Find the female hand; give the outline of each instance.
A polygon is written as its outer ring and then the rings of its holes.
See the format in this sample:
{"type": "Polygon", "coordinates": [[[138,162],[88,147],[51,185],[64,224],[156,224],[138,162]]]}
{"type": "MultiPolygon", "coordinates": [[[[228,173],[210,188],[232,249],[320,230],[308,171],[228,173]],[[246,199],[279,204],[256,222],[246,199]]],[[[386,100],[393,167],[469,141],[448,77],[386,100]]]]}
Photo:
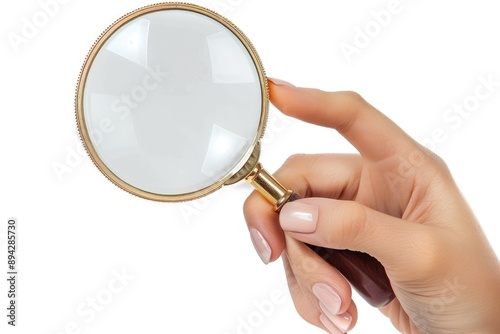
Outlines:
{"type": "Polygon", "coordinates": [[[245,203],[244,212],[255,247],[264,262],[274,261],[282,255],[290,289],[296,309],[305,320],[332,333],[343,333],[352,329],[357,321],[357,310],[351,299],[351,287],[342,275],[302,243],[335,249],[346,249],[368,253],[382,262],[397,298],[381,309],[399,331],[406,333],[500,333],[500,265],[473,213],[462,196],[444,162],[434,154],[413,140],[395,124],[354,92],[329,93],[313,89],[297,88],[285,82],[273,79],[270,83],[270,97],[273,104],[285,114],[307,122],[335,129],[356,147],[361,155],[298,155],[290,157],[274,175],[282,184],[304,198],[285,205],[278,216],[258,194],[252,194],[245,203]]]}

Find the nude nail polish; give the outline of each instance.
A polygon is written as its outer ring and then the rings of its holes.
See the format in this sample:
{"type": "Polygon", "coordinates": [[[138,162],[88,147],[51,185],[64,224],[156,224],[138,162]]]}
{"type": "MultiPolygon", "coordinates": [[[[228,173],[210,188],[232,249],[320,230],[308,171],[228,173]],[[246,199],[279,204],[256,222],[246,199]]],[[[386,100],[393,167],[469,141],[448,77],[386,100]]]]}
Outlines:
{"type": "Polygon", "coordinates": [[[331,334],[345,334],[345,332],[343,332],[338,328],[337,328],[335,324],[331,322],[329,318],[326,315],[322,314],[321,313],[320,320],[321,322],[327,329],[331,334]]]}
{"type": "Polygon", "coordinates": [[[311,233],[315,231],[317,226],[318,216],[318,207],[310,205],[303,203],[296,202],[292,202],[284,205],[281,210],[279,218],[280,224],[283,230],[291,232],[304,233],[311,233]]]}
{"type": "Polygon", "coordinates": [[[268,243],[262,235],[257,229],[251,227],[250,231],[251,239],[254,246],[257,252],[263,263],[267,265],[270,261],[271,256],[272,252],[271,248],[268,243]]]}
{"type": "Polygon", "coordinates": [[[348,313],[347,312],[343,314],[339,315],[335,315],[331,313],[328,307],[321,302],[320,303],[320,307],[324,315],[326,315],[329,319],[337,328],[343,332],[347,332],[351,325],[352,321],[352,316],[348,313]]]}
{"type": "Polygon", "coordinates": [[[294,85],[286,81],[279,79],[272,78],[268,77],[269,78],[266,78],[274,84],[278,86],[295,87],[294,85]]]}
{"type": "Polygon", "coordinates": [[[341,306],[341,299],[337,292],[331,287],[327,284],[321,283],[316,283],[312,288],[313,293],[318,299],[320,303],[324,305],[326,310],[328,310],[329,314],[333,315],[337,315],[339,313],[341,306]]]}

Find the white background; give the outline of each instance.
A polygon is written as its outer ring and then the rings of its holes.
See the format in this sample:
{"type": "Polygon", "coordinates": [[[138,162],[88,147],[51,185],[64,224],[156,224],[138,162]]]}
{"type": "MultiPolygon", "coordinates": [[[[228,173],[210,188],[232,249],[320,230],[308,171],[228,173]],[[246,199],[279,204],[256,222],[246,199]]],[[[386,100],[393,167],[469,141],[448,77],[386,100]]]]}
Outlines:
{"type": "MultiPolygon", "coordinates": [[[[38,1],[5,1],[0,12],[0,98],[1,173],[0,194],[0,279],[6,271],[6,220],[13,216],[19,219],[19,270],[18,327],[13,331],[6,323],[7,288],[5,278],[0,280],[0,333],[188,333],[235,334],[242,320],[259,319],[257,303],[269,300],[272,294],[284,295],[256,326],[239,333],[322,333],[296,315],[285,284],[280,261],[264,267],[253,249],[242,214],[242,203],[251,190],[246,183],[229,187],[202,201],[177,205],[151,202],[137,198],[117,188],[105,179],[86,156],[76,156],[69,152],[80,151],[74,116],[74,91],[81,65],[92,43],[106,27],[124,13],[151,3],[138,0],[114,1],[103,0],[71,1],[59,5],[58,10],[37,33],[16,49],[7,37],[21,33],[24,19],[31,20],[43,9],[38,1]],[[97,296],[106,304],[92,319],[86,302],[97,296]],[[131,277],[126,286],[114,281],[114,273],[124,271],[131,277]],[[58,178],[53,169],[54,164],[65,164],[71,171],[58,178]]],[[[268,74],[299,85],[332,90],[356,90],[418,140],[429,142],[433,133],[441,129],[445,139],[433,148],[447,161],[458,183],[481,222],[496,252],[500,255],[500,237],[497,231],[500,179],[498,172],[500,86],[455,128],[442,119],[446,110],[474,95],[482,77],[500,81],[500,25],[496,1],[400,1],[400,10],[381,31],[372,30],[371,42],[348,60],[340,49],[341,42],[353,44],[357,29],[375,28],[372,14],[388,7],[390,1],[274,0],[207,0],[194,2],[219,11],[235,23],[251,40],[260,54],[268,74]]],[[[284,118],[272,109],[261,161],[272,172],[292,153],[353,152],[352,148],[334,132],[284,118]]],[[[352,333],[397,333],[387,319],[356,296],[360,316],[358,324],[352,333]]]]}

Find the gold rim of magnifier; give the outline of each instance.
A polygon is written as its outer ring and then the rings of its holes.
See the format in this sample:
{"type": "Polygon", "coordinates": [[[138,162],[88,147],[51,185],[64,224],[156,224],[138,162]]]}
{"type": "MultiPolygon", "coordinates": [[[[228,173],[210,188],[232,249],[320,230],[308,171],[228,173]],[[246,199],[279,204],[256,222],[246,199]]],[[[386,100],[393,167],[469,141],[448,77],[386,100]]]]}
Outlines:
{"type": "Polygon", "coordinates": [[[205,196],[219,189],[226,184],[231,184],[244,179],[257,164],[260,151],[260,141],[265,129],[268,114],[269,96],[268,85],[264,69],[261,60],[252,44],[242,31],[226,18],[215,12],[206,8],[193,4],[177,2],[166,2],[142,7],[123,16],[116,21],[103,32],[91,48],[85,60],[80,73],[76,90],[75,107],[77,124],[81,139],[88,154],[95,165],[112,183],[132,194],[150,200],[166,202],[175,202],[191,200],[205,196]],[[122,180],[108,168],[100,158],[92,143],[84,115],[83,98],[85,90],[85,86],[89,72],[95,58],[108,39],[120,28],[131,21],[145,14],[165,10],[185,10],[201,14],[213,19],[227,28],[236,36],[245,47],[249,53],[257,70],[260,82],[262,95],[261,116],[257,133],[253,142],[248,151],[246,161],[238,166],[219,181],[210,186],[191,193],[170,195],[157,194],[140,189],[122,180]]]}

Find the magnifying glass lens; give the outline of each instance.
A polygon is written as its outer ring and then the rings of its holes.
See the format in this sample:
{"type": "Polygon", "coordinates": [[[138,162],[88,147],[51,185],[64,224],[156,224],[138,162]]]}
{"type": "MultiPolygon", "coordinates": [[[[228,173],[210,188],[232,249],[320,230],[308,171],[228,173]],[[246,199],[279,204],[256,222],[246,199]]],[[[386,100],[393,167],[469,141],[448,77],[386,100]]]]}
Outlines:
{"type": "Polygon", "coordinates": [[[178,9],[170,9],[151,12],[137,17],[122,25],[109,36],[96,53],[87,74],[83,99],[84,116],[92,144],[98,158],[117,178],[130,185],[146,192],[162,195],[176,195],[193,193],[213,185],[241,168],[249,158],[258,139],[262,114],[263,94],[260,77],[253,59],[245,46],[237,36],[222,24],[200,13],[178,9]]]}

